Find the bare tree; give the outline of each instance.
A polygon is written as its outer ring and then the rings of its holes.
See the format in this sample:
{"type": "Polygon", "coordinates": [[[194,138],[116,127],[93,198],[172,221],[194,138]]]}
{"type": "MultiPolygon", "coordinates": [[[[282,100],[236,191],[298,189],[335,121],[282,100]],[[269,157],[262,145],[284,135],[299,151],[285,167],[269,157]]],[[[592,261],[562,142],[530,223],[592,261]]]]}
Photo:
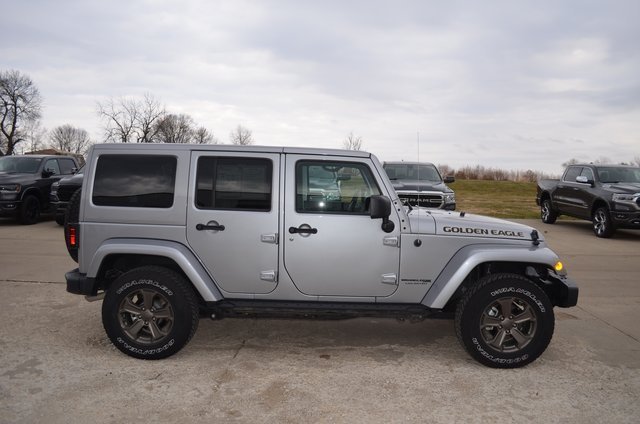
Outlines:
{"type": "Polygon", "coordinates": [[[639,167],[640,167],[640,156],[635,156],[634,159],[635,165],[639,167]]]}
{"type": "Polygon", "coordinates": [[[567,161],[562,163],[562,167],[565,168],[570,165],[574,165],[579,163],[581,162],[574,158],[571,159],[567,161]]]}
{"type": "Polygon", "coordinates": [[[453,175],[454,175],[455,170],[448,165],[446,164],[438,164],[438,166],[437,167],[442,177],[453,175]]]}
{"type": "Polygon", "coordinates": [[[182,143],[205,144],[217,144],[218,142],[210,132],[204,127],[196,127],[194,120],[191,116],[184,114],[177,115],[173,114],[168,114],[162,118],[157,122],[156,137],[156,141],[162,143],[182,143]]]}
{"type": "Polygon", "coordinates": [[[13,154],[17,144],[26,140],[27,127],[39,121],[41,114],[41,96],[38,89],[29,77],[15,70],[0,71],[0,156],[13,154]]]}
{"type": "Polygon", "coordinates": [[[84,154],[91,143],[89,135],[87,131],[81,128],[78,128],[68,124],[56,127],[49,133],[49,141],[51,146],[61,151],[74,153],[77,154],[84,154]]]}
{"type": "Polygon", "coordinates": [[[41,126],[39,121],[34,121],[25,126],[24,130],[25,138],[25,143],[21,147],[22,153],[36,151],[42,149],[45,143],[45,139],[47,135],[47,130],[41,126]]]}
{"type": "Polygon", "coordinates": [[[150,94],[145,94],[142,100],[138,100],[131,98],[122,98],[116,99],[110,98],[107,102],[97,104],[98,114],[105,122],[105,137],[106,141],[127,143],[131,142],[146,143],[155,142],[157,133],[157,122],[166,114],[164,106],[150,94]]]}
{"type": "Polygon", "coordinates": [[[254,142],[251,131],[239,124],[236,129],[230,133],[230,140],[232,144],[237,145],[249,145],[254,144],[254,142]]]}
{"type": "Polygon", "coordinates": [[[194,130],[193,131],[194,121],[189,115],[183,114],[177,115],[173,114],[169,114],[161,118],[157,123],[157,141],[163,143],[189,143],[192,141],[194,130]]]}
{"type": "Polygon", "coordinates": [[[344,149],[349,150],[360,151],[362,147],[363,142],[362,137],[358,136],[354,136],[353,132],[350,132],[346,139],[343,141],[343,145],[344,149]]]}
{"type": "Polygon", "coordinates": [[[166,114],[165,107],[156,99],[151,95],[147,93],[139,103],[138,101],[139,112],[137,116],[138,137],[137,142],[142,143],[147,143],[156,142],[155,137],[157,133],[157,122],[161,120],[166,114]]]}
{"type": "Polygon", "coordinates": [[[220,144],[216,137],[204,127],[200,127],[195,130],[193,137],[193,144],[220,144]]]}

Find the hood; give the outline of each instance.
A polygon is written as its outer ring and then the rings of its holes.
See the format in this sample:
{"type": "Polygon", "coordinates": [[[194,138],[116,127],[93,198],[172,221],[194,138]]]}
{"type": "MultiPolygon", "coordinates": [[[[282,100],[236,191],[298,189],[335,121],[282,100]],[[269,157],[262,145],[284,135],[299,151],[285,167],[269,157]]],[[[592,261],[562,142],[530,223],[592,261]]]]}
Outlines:
{"type": "Polygon", "coordinates": [[[38,178],[37,174],[25,173],[14,173],[0,172],[0,183],[7,184],[15,183],[18,184],[22,184],[33,181],[38,178]]]}
{"type": "MultiPolygon", "coordinates": [[[[416,233],[449,236],[483,238],[519,240],[532,241],[532,233],[535,229],[528,226],[500,219],[477,215],[458,212],[451,212],[435,209],[430,209],[414,207],[408,214],[411,225],[412,231],[416,233]]],[[[538,231],[538,240],[545,241],[542,233],[538,231]]]]}
{"type": "Polygon", "coordinates": [[[396,191],[410,191],[427,192],[431,191],[440,192],[453,192],[443,181],[436,182],[413,180],[391,180],[392,185],[396,191]]]}
{"type": "Polygon", "coordinates": [[[617,193],[626,194],[631,194],[640,193],[640,183],[620,182],[621,183],[603,184],[603,188],[613,191],[617,193]]]}
{"type": "Polygon", "coordinates": [[[83,180],[83,173],[77,173],[70,176],[68,176],[64,177],[59,180],[59,185],[81,185],[83,180]]]}

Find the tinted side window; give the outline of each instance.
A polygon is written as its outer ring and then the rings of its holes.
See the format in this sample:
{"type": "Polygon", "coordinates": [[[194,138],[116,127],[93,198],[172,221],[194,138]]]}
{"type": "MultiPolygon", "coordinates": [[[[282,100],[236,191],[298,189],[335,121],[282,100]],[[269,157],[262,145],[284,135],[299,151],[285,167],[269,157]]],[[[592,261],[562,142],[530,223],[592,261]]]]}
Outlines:
{"type": "Polygon", "coordinates": [[[352,214],[367,214],[368,210],[367,198],[373,195],[379,195],[380,191],[370,170],[366,165],[358,163],[316,161],[301,161],[296,164],[296,211],[302,213],[329,213],[352,214]]]}
{"type": "Polygon", "coordinates": [[[205,157],[201,157],[198,161],[197,178],[196,207],[200,209],[212,209],[262,211],[271,211],[272,175],[273,164],[269,159],[205,157]]]}
{"type": "Polygon", "coordinates": [[[60,173],[60,169],[58,165],[58,161],[55,159],[50,159],[46,161],[44,168],[44,170],[48,171],[53,172],[53,175],[59,175],[60,173]]]}
{"type": "Polygon", "coordinates": [[[593,181],[594,181],[594,176],[593,172],[591,168],[586,168],[586,167],[582,169],[581,176],[587,177],[588,180],[593,181]]]}
{"type": "Polygon", "coordinates": [[[569,182],[576,182],[576,177],[580,175],[582,168],[583,167],[570,167],[567,171],[564,178],[564,181],[569,182]]]}
{"type": "Polygon", "coordinates": [[[140,155],[102,155],[98,160],[95,177],[92,200],[95,205],[104,206],[163,208],[168,208],[173,206],[177,163],[177,159],[172,156],[140,155]]]}
{"type": "Polygon", "coordinates": [[[76,166],[72,159],[59,158],[58,161],[60,168],[60,173],[63,174],[72,174],[74,169],[76,168],[76,166]]]}

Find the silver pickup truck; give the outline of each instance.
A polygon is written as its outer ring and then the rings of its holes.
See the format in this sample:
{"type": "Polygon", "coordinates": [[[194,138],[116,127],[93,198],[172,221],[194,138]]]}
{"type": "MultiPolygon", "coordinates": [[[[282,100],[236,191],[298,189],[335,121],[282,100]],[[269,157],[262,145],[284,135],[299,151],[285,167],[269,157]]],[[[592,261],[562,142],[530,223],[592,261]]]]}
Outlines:
{"type": "Polygon", "coordinates": [[[522,367],[539,357],[550,343],[554,328],[554,307],[576,306],[579,289],[567,276],[560,260],[535,229],[506,221],[468,214],[403,206],[378,159],[366,152],[294,148],[184,145],[99,144],[89,151],[82,190],[72,199],[65,228],[66,244],[80,266],[66,274],[67,291],[95,300],[103,299],[102,318],[106,333],[116,347],[133,358],[158,359],[172,355],[186,345],[196,330],[200,317],[262,317],[347,318],[366,316],[418,319],[433,317],[453,317],[457,336],[469,354],[482,364],[500,368],[522,367]]]}

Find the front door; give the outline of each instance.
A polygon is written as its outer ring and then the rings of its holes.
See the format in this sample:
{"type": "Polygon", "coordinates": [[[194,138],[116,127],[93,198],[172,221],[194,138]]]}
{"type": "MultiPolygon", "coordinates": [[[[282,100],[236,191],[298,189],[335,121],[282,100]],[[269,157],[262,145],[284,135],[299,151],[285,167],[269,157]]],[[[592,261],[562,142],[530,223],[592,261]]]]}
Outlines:
{"type": "Polygon", "coordinates": [[[280,156],[276,154],[245,154],[239,157],[232,153],[210,152],[192,152],[190,181],[195,181],[195,186],[190,187],[187,226],[187,239],[193,250],[198,253],[200,259],[221,289],[229,293],[268,293],[275,289],[278,281],[278,255],[279,191],[278,187],[280,156]]]}
{"type": "Polygon", "coordinates": [[[348,161],[333,160],[329,157],[315,160],[303,156],[287,155],[284,235],[284,263],[286,271],[298,289],[304,294],[322,296],[361,297],[389,296],[396,290],[400,255],[399,242],[400,228],[397,216],[393,210],[391,219],[396,224],[393,232],[385,233],[381,228],[381,219],[371,219],[368,212],[367,197],[381,193],[375,173],[367,159],[355,159],[348,161]]]}

